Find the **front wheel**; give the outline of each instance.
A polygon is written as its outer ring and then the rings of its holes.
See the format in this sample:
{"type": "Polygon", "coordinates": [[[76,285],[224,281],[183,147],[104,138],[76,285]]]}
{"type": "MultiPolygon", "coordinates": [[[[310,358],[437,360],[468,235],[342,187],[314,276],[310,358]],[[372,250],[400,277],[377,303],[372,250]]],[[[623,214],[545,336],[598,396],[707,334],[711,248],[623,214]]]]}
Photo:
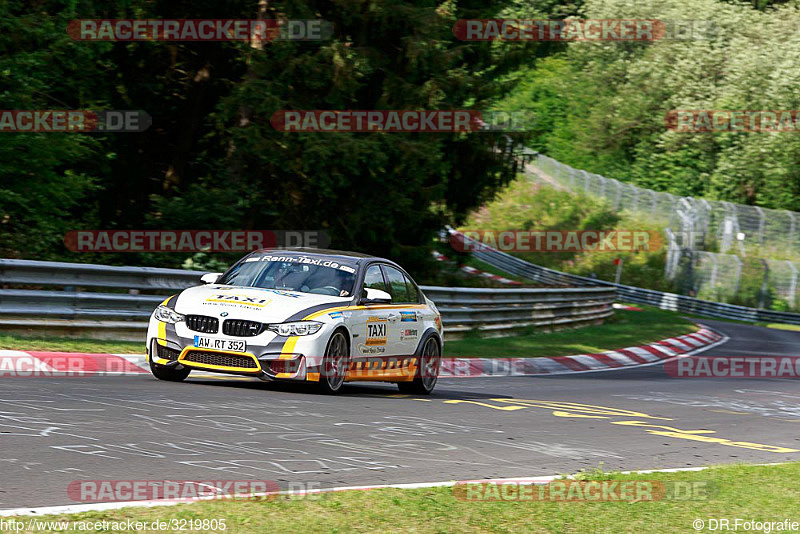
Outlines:
{"type": "Polygon", "coordinates": [[[173,368],[157,364],[155,364],[151,357],[150,362],[150,368],[152,373],[157,379],[166,381],[177,382],[184,381],[189,375],[192,369],[184,368],[180,370],[173,368]]]}
{"type": "Polygon", "coordinates": [[[322,373],[318,385],[320,392],[327,394],[335,394],[339,392],[344,382],[349,363],[348,348],[348,342],[343,332],[341,330],[334,332],[328,342],[322,364],[322,373]]]}
{"type": "Polygon", "coordinates": [[[412,382],[398,382],[398,387],[401,393],[429,395],[433,391],[438,380],[438,376],[441,363],[441,352],[437,340],[432,336],[425,341],[419,356],[419,366],[418,373],[412,382]]]}

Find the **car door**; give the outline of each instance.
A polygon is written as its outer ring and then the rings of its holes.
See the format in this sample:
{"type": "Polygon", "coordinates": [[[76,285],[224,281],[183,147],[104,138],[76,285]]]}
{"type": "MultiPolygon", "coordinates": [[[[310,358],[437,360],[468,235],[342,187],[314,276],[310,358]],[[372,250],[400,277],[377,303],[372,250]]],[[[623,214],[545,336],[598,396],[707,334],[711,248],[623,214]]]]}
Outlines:
{"type": "MultiPolygon", "coordinates": [[[[353,312],[351,326],[353,337],[353,341],[351,353],[354,363],[368,359],[379,360],[383,357],[396,355],[392,350],[392,346],[389,342],[390,335],[389,316],[391,311],[386,304],[377,304],[373,305],[367,305],[353,312]]],[[[388,292],[380,265],[376,263],[369,266],[366,271],[362,288],[358,293],[363,295],[363,288],[372,288],[388,292]]],[[[366,366],[375,370],[378,366],[366,366]]],[[[363,365],[357,365],[356,368],[363,368],[363,365]]]]}
{"type": "Polygon", "coordinates": [[[403,272],[391,265],[383,265],[382,267],[388,291],[392,297],[392,308],[388,315],[388,343],[391,347],[393,355],[404,356],[409,356],[414,354],[422,333],[421,326],[421,307],[419,303],[419,291],[403,272]]]}

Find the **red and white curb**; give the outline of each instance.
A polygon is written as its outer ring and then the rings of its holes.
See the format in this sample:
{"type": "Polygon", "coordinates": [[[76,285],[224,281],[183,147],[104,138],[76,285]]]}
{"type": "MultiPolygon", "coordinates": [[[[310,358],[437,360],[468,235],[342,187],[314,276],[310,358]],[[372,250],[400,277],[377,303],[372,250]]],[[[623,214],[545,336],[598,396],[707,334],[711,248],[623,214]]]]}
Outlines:
{"type": "Polygon", "coordinates": [[[531,376],[603,371],[627,367],[654,365],[680,356],[702,351],[726,342],[728,338],[708,328],[704,327],[695,333],[667,339],[648,345],[637,346],[594,354],[587,354],[568,356],[528,358],[443,358],[441,377],[531,376]]]}
{"type": "MultiPolygon", "coordinates": [[[[568,356],[528,358],[443,358],[440,374],[441,378],[470,378],[500,376],[530,376],[602,371],[635,366],[654,365],[687,354],[702,351],[727,341],[727,337],[705,327],[695,333],[663,340],[652,344],[621,349],[595,354],[587,354],[568,356]]],[[[107,376],[138,375],[151,372],[144,355],[116,354],[87,354],[79,353],[0,350],[0,377],[51,376],[107,376]]]]}

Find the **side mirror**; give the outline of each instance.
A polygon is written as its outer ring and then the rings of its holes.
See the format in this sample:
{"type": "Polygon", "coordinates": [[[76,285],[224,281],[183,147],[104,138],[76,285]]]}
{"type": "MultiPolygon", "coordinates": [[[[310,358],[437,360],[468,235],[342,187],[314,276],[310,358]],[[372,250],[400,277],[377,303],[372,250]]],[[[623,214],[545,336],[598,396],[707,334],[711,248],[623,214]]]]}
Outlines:
{"type": "Polygon", "coordinates": [[[207,284],[212,284],[216,283],[218,279],[222,276],[223,273],[207,273],[202,276],[200,280],[204,283],[207,284]]]}
{"type": "Polygon", "coordinates": [[[392,302],[392,298],[390,294],[384,291],[378,289],[370,288],[365,288],[361,303],[364,304],[389,304],[392,302]]]}

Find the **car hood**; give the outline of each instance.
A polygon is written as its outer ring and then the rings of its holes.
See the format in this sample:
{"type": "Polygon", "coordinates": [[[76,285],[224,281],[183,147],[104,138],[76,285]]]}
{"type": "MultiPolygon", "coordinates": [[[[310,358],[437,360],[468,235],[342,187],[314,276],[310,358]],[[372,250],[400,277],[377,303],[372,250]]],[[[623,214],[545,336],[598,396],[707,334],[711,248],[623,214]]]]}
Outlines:
{"type": "Polygon", "coordinates": [[[305,310],[314,311],[318,310],[320,305],[345,306],[351,303],[353,297],[338,297],[279,290],[221,285],[205,285],[186,289],[177,298],[175,309],[178,313],[203,315],[233,319],[246,319],[263,322],[282,322],[305,310]]]}

